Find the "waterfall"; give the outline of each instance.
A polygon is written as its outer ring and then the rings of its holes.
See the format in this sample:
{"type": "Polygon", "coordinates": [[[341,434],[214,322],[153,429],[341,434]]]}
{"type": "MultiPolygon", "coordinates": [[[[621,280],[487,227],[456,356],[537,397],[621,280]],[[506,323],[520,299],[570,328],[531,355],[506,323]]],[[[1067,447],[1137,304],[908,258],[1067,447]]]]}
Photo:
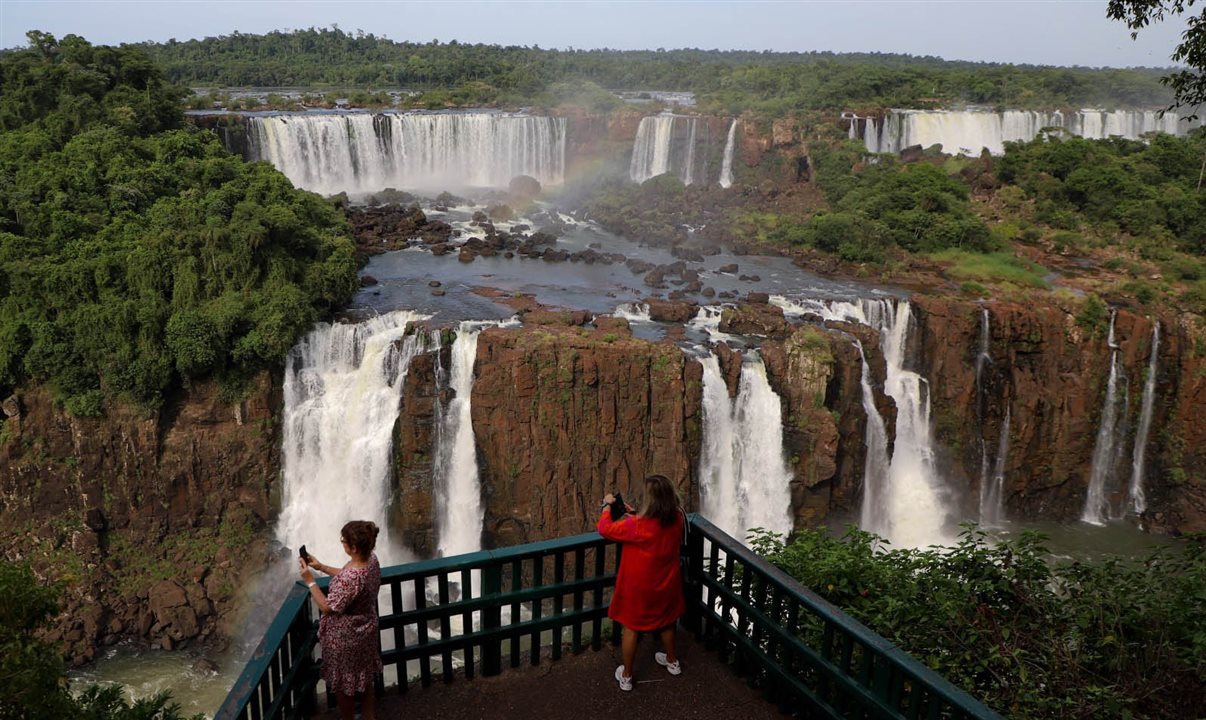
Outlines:
{"type": "Polygon", "coordinates": [[[1159,320],[1153,322],[1152,343],[1141,404],[1141,411],[1132,458],[1132,470],[1129,488],[1132,512],[1142,514],[1146,509],[1146,500],[1143,487],[1146,445],[1151,426],[1157,378],[1160,335],[1159,320]]]}
{"type": "Polygon", "coordinates": [[[1111,314],[1107,341],[1111,356],[1105,399],[1092,457],[1090,477],[1085,504],[1081,519],[1085,522],[1097,525],[1104,524],[1109,517],[1109,500],[1107,494],[1107,486],[1115,475],[1118,416],[1118,386],[1121,373],[1120,349],[1115,338],[1115,322],[1117,311],[1113,310],[1111,314]]]}
{"type": "Polygon", "coordinates": [[[987,409],[987,399],[983,376],[986,365],[993,363],[990,351],[991,339],[990,316],[987,308],[981,308],[980,321],[979,346],[975,366],[975,378],[977,433],[981,461],[980,465],[979,512],[981,523],[985,523],[987,517],[994,514],[995,509],[990,487],[990,463],[987,445],[984,435],[985,418],[987,409]]]}
{"type": "Polygon", "coordinates": [[[701,509],[705,515],[725,531],[744,542],[748,541],[748,529],[756,527],[782,534],[788,534],[792,528],[790,486],[792,473],[785,460],[782,439],[782,411],[780,399],[770,387],[762,360],[752,354],[742,366],[737,399],[731,401],[716,358],[712,354],[702,360],[704,371],[704,438],[700,464],[701,509]]]}
{"type": "Polygon", "coordinates": [[[864,145],[868,152],[873,153],[880,153],[879,121],[872,117],[868,117],[865,121],[863,141],[864,139],[864,145]]]}
{"type": "Polygon", "coordinates": [[[998,441],[997,453],[991,480],[985,493],[982,485],[980,508],[980,521],[981,525],[994,526],[999,525],[1005,521],[1004,504],[1004,486],[1008,449],[1011,415],[1010,409],[1007,406],[998,441]]]}
{"type": "Polygon", "coordinates": [[[1135,140],[1152,131],[1182,136],[1201,122],[1185,122],[1175,113],[1160,114],[1158,110],[1082,110],[1072,113],[1025,110],[988,111],[978,110],[955,111],[943,110],[891,110],[883,121],[882,132],[876,134],[869,119],[864,142],[869,152],[896,152],[913,145],[928,147],[938,144],[949,154],[978,155],[984,147],[996,155],[1004,153],[1004,143],[1010,141],[1031,141],[1046,127],[1060,127],[1073,134],[1092,139],[1103,139],[1115,135],[1135,140]]]}
{"type": "Polygon", "coordinates": [[[635,303],[622,303],[617,306],[613,314],[614,317],[622,318],[631,322],[641,322],[645,323],[652,322],[649,305],[645,303],[633,302],[635,303]]]}
{"type": "Polygon", "coordinates": [[[883,299],[863,299],[857,303],[811,299],[796,301],[773,295],[770,302],[784,309],[785,314],[797,316],[807,313],[817,313],[824,319],[864,324],[879,330],[886,363],[885,393],[895,401],[897,409],[896,433],[885,492],[864,494],[863,513],[863,528],[878,533],[897,546],[922,547],[932,544],[949,543],[952,539],[943,529],[950,514],[934,461],[933,441],[930,429],[930,403],[927,383],[919,374],[906,368],[906,350],[913,319],[909,302],[883,299]]]}
{"type": "Polygon", "coordinates": [[[632,182],[641,183],[653,177],[671,172],[686,184],[692,184],[695,176],[697,133],[698,117],[664,113],[659,115],[642,118],[634,143],[629,172],[632,182]]]}
{"type": "MultiPolygon", "coordinates": [[[[471,394],[474,380],[473,369],[481,323],[461,322],[452,346],[449,388],[455,393],[445,410],[441,410],[437,432],[437,448],[433,466],[433,483],[438,536],[437,547],[439,556],[448,556],[480,550],[484,511],[482,505],[474,433],[471,420],[471,394]]],[[[443,374],[441,367],[438,376],[443,374]]]]}
{"type": "Polygon", "coordinates": [[[474,113],[423,113],[377,114],[360,113],[248,116],[248,145],[251,158],[270,162],[298,187],[324,194],[377,192],[385,188],[441,189],[465,187],[506,187],[514,176],[530,175],[545,185],[561,185],[564,175],[565,119],[478,111],[474,113]]]}
{"type": "Polygon", "coordinates": [[[889,529],[887,497],[890,463],[887,447],[887,434],[884,421],[874,401],[870,370],[861,342],[855,340],[861,362],[860,381],[862,393],[862,404],[866,417],[864,436],[866,455],[864,467],[863,495],[860,520],[860,526],[866,530],[884,535],[889,529]]]}
{"type": "Polygon", "coordinates": [[[391,501],[391,451],[394,425],[399,413],[402,383],[412,358],[423,350],[423,334],[407,334],[410,324],[427,316],[399,310],[358,324],[319,324],[288,353],[284,378],[283,475],[282,508],[275,535],[289,549],[305,544],[318,557],[331,565],[341,565],[344,555],[338,539],[341,526],[352,519],[370,519],[380,527],[377,552],[383,565],[409,560],[404,550],[392,540],[387,511],[391,501]]]}
{"type": "Polygon", "coordinates": [[[734,118],[729,129],[724,150],[719,185],[726,189],[732,186],[732,165],[738,120],[734,118]]]}

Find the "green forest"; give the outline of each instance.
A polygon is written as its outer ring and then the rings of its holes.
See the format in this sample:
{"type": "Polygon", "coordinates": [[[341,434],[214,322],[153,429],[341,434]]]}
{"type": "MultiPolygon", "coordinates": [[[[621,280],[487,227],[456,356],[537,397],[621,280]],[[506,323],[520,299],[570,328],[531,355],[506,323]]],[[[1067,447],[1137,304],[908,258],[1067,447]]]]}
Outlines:
{"type": "Polygon", "coordinates": [[[458,99],[465,104],[521,104],[558,99],[557,86],[589,84],[613,90],[691,91],[697,94],[700,110],[731,113],[750,111],[772,115],[794,110],[944,106],[964,104],[1017,107],[1165,106],[1173,94],[1159,82],[1161,71],[1047,67],[950,61],[937,58],[875,53],[839,54],[828,52],[786,53],[689,49],[636,51],[552,49],[432,41],[428,43],[398,42],[362,32],[312,28],[264,35],[234,34],[197,40],[140,45],[172,81],[190,86],[329,87],[345,89],[395,88],[428,91],[441,99],[458,99]]]}
{"type": "Polygon", "coordinates": [[[95,47],[75,35],[61,40],[34,32],[30,49],[0,57],[0,352],[0,393],[27,380],[49,382],[72,414],[98,415],[107,397],[122,395],[154,410],[176,389],[196,378],[216,376],[232,391],[255,369],[276,366],[297,338],[325,313],[348,302],[357,285],[350,230],[341,213],[325,200],[294,189],[283,176],[265,164],[249,164],[225,151],[213,134],[185,124],[179,102],[182,94],[138,48],[95,47]]]}

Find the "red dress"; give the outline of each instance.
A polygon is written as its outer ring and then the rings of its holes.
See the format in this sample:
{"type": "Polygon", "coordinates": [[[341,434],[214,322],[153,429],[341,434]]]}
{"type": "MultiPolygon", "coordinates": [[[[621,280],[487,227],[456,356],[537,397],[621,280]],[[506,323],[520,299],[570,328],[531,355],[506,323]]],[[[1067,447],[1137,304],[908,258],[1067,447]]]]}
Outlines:
{"type": "Polygon", "coordinates": [[[597,524],[597,531],[606,538],[622,544],[623,550],[615,588],[608,612],[609,618],[634,631],[650,631],[663,629],[673,624],[685,611],[679,557],[683,519],[681,515],[670,526],[663,526],[655,519],[626,515],[618,521],[612,521],[609,509],[605,508],[597,524]]]}

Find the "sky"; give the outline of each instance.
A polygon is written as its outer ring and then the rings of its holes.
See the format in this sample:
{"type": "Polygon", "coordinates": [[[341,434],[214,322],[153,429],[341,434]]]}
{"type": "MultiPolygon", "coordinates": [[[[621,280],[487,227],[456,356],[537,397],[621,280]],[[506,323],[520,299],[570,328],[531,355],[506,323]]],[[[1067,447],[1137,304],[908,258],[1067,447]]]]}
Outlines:
{"type": "Polygon", "coordinates": [[[950,0],[638,1],[515,1],[447,0],[438,3],[395,0],[0,0],[0,49],[26,45],[25,32],[35,28],[60,37],[73,32],[96,44],[191,39],[239,32],[253,34],[297,28],[337,26],[346,31],[360,30],[399,41],[450,41],[565,48],[667,49],[684,47],[781,51],[892,52],[960,60],[1101,67],[1165,66],[1186,24],[1179,18],[1145,29],[1135,41],[1123,23],[1106,19],[1106,0],[950,0]]]}

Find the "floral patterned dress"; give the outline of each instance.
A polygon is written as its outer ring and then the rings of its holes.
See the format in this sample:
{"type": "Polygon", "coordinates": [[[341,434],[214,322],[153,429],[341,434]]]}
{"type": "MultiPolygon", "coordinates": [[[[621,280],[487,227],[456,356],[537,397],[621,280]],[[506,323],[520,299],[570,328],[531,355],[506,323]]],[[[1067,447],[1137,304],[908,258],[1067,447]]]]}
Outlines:
{"type": "Polygon", "coordinates": [[[327,593],[327,603],[331,611],[320,618],[319,636],[322,652],[322,675],[330,692],[350,695],[368,690],[382,669],[379,647],[377,600],[380,584],[380,564],[374,553],[367,566],[360,568],[345,568],[332,578],[327,593]]]}

